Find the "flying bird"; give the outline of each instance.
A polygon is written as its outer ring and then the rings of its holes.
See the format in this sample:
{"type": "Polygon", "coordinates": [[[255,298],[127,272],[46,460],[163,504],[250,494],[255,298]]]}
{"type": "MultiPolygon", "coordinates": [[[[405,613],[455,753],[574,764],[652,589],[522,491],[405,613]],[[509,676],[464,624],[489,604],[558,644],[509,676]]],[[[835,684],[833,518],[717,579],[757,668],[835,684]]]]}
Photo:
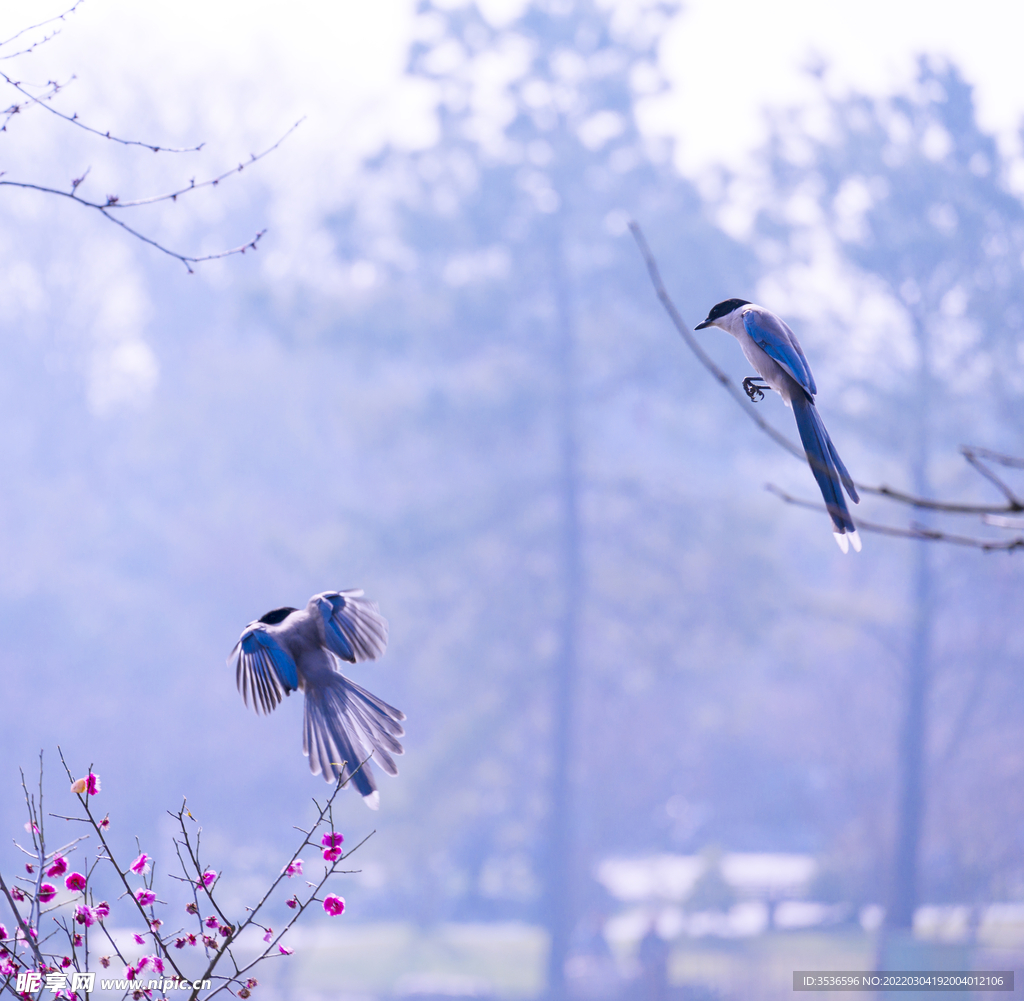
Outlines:
{"type": "Polygon", "coordinates": [[[834,538],[844,554],[851,544],[856,552],[861,550],[861,542],[843,494],[843,486],[855,504],[860,501],[852,479],[834,447],[815,405],[816,386],[809,366],[796,336],[786,323],[767,309],[739,298],[732,298],[716,304],[696,330],[714,326],[724,330],[736,338],[744,354],[761,378],[745,378],[742,386],[753,403],[762,399],[766,388],[774,389],[794,412],[798,429],[810,467],[819,486],[832,521],[834,538]]]}
{"type": "Polygon", "coordinates": [[[362,590],[327,591],[313,596],[303,610],[288,607],[276,608],[247,625],[227,662],[235,667],[237,685],[247,706],[251,693],[254,711],[268,714],[296,688],[304,692],[303,753],[308,756],[311,771],[331,783],[346,773],[371,809],[378,809],[379,795],[369,761],[371,757],[390,775],[398,774],[393,756],[404,753],[398,738],[405,735],[401,723],[405,715],[339,673],[339,661],[377,660],[387,649],[388,623],[379,613],[377,604],[364,598],[362,590]]]}

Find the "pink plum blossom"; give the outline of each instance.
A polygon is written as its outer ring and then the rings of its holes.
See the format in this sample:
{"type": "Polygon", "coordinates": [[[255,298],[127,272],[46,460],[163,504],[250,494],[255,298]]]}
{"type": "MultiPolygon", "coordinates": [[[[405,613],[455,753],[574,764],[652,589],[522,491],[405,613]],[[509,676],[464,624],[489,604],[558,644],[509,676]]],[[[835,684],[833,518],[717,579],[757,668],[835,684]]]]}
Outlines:
{"type": "Polygon", "coordinates": [[[31,864],[26,864],[25,866],[26,872],[30,875],[34,873],[34,866],[31,864]]]}
{"type": "Polygon", "coordinates": [[[80,905],[75,909],[74,916],[76,922],[89,928],[94,922],[96,916],[94,911],[89,907],[85,905],[80,905]]]}
{"type": "Polygon", "coordinates": [[[96,795],[101,789],[99,776],[91,772],[86,777],[76,780],[71,787],[71,792],[79,795],[86,794],[90,796],[96,795]]]}
{"type": "Polygon", "coordinates": [[[218,877],[218,873],[212,869],[208,869],[203,872],[201,879],[198,885],[200,889],[204,887],[208,888],[212,886],[218,877]]]}
{"type": "Polygon", "coordinates": [[[108,916],[110,912],[109,904],[105,901],[101,901],[94,909],[94,914],[97,919],[102,920],[108,916]]]}
{"type": "Polygon", "coordinates": [[[293,897],[285,902],[289,908],[294,909],[298,906],[298,898],[293,895],[293,897]]]}
{"type": "Polygon", "coordinates": [[[345,909],[345,900],[341,897],[333,894],[326,896],[323,902],[323,908],[330,916],[337,916],[343,913],[345,909]]]}
{"type": "Polygon", "coordinates": [[[108,830],[110,826],[109,813],[103,819],[98,822],[99,828],[104,831],[108,830]]]}
{"type": "Polygon", "coordinates": [[[66,889],[74,891],[84,891],[86,887],[86,878],[81,873],[73,872],[65,878],[66,889]]]}
{"type": "Polygon", "coordinates": [[[58,877],[64,874],[68,868],[67,860],[62,855],[57,855],[53,858],[51,866],[47,869],[46,874],[49,877],[58,877]]]}
{"type": "Polygon", "coordinates": [[[279,950],[280,954],[285,955],[290,955],[294,953],[294,949],[286,947],[286,946],[279,944],[279,950]]]}
{"type": "Polygon", "coordinates": [[[6,927],[0,923],[0,940],[4,940],[8,937],[6,927]]]}
{"type": "Polygon", "coordinates": [[[303,875],[303,860],[299,858],[289,863],[282,871],[290,878],[296,875],[303,875]]]}
{"type": "Polygon", "coordinates": [[[335,832],[331,832],[323,835],[320,843],[326,847],[323,853],[323,860],[333,862],[341,858],[342,854],[341,845],[344,839],[340,833],[335,832]]]}
{"type": "Polygon", "coordinates": [[[211,936],[203,935],[202,940],[204,945],[210,948],[216,949],[218,948],[218,944],[215,938],[211,936]]]}
{"type": "Polygon", "coordinates": [[[135,942],[140,945],[145,945],[145,940],[141,934],[135,933],[134,938],[135,942]]]}
{"type": "Polygon", "coordinates": [[[10,959],[4,958],[0,963],[0,975],[7,976],[15,975],[16,969],[10,959]]]}
{"type": "Polygon", "coordinates": [[[60,964],[62,968],[66,969],[71,965],[72,961],[70,957],[64,956],[60,964]]]}
{"type": "Polygon", "coordinates": [[[263,940],[268,943],[272,941],[273,937],[273,932],[272,928],[267,928],[263,940]]]}
{"type": "Polygon", "coordinates": [[[140,888],[135,891],[135,896],[138,902],[143,906],[148,906],[155,902],[156,898],[156,894],[151,890],[144,888],[140,888]]]}
{"type": "Polygon", "coordinates": [[[33,821],[28,821],[23,825],[26,832],[30,833],[39,833],[39,828],[37,824],[33,821]]]}
{"type": "Polygon", "coordinates": [[[56,889],[52,884],[46,883],[41,884],[38,896],[39,901],[43,903],[47,903],[55,897],[56,893],[56,889]]]}
{"type": "Polygon", "coordinates": [[[17,886],[13,886],[11,889],[11,895],[14,900],[19,902],[24,901],[25,895],[23,891],[17,886]]]}
{"type": "Polygon", "coordinates": [[[151,931],[156,932],[162,925],[162,920],[158,918],[151,919],[150,925],[151,931]]]}
{"type": "Polygon", "coordinates": [[[151,868],[149,861],[149,856],[145,853],[141,853],[130,866],[130,870],[135,873],[141,875],[148,873],[151,868]]]}

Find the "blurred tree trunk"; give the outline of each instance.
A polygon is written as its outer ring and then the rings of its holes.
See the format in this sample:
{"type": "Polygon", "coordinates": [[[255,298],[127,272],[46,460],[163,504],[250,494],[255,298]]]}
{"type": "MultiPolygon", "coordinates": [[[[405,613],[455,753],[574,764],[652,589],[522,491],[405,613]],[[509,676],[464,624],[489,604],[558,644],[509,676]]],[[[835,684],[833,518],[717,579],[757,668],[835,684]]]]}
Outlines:
{"type": "MultiPolygon", "coordinates": [[[[931,654],[935,596],[932,581],[931,547],[927,541],[913,542],[912,616],[910,641],[904,681],[903,715],[898,748],[899,793],[895,845],[892,864],[886,922],[892,929],[910,929],[919,900],[920,848],[925,810],[925,753],[927,734],[927,708],[931,671],[931,654]]],[[[916,422],[912,460],[914,487],[918,496],[932,496],[929,474],[930,402],[934,387],[931,373],[929,332],[919,311],[913,310],[914,330],[918,353],[916,422]]]]}
{"type": "Polygon", "coordinates": [[[579,463],[578,449],[576,361],[569,286],[561,229],[556,214],[550,241],[551,287],[555,309],[554,360],[557,398],[555,412],[558,445],[559,557],[561,576],[562,606],[558,630],[559,645],[553,687],[550,801],[545,872],[545,912],[550,938],[547,975],[548,995],[551,1001],[561,1001],[566,997],[565,966],[576,915],[576,841],[573,776],[578,678],[578,625],[582,601],[582,583],[579,463]]]}

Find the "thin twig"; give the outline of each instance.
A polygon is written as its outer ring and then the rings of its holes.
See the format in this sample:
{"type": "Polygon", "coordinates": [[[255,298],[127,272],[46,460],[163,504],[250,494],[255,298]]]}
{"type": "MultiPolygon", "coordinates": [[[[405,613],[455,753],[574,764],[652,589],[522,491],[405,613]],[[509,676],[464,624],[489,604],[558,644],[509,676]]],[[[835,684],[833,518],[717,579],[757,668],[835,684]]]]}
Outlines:
{"type": "MultiPolygon", "coordinates": [[[[908,529],[880,524],[856,518],[855,523],[856,529],[890,536],[948,543],[976,548],[986,551],[1003,551],[1010,552],[1019,548],[1024,548],[1024,535],[1005,540],[991,540],[948,533],[917,524],[913,524],[908,529]]],[[[796,498],[771,483],[764,488],[788,504],[822,512],[828,511],[823,504],[796,498]]]]}

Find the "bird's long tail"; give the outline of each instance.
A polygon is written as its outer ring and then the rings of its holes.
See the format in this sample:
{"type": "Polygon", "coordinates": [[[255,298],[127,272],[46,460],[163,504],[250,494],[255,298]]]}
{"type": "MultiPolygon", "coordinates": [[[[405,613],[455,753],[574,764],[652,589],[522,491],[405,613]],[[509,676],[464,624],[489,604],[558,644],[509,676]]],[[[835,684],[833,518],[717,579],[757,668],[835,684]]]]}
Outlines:
{"type": "Polygon", "coordinates": [[[400,722],[405,715],[340,674],[330,674],[305,685],[303,751],[308,756],[312,774],[322,774],[329,783],[335,781],[339,775],[348,777],[370,807],[376,809],[379,803],[379,795],[369,761],[371,757],[389,774],[396,775],[398,771],[392,755],[402,755],[403,749],[397,738],[405,734],[400,722]]]}
{"type": "Polygon", "coordinates": [[[843,494],[843,486],[855,504],[860,501],[852,479],[837,453],[812,399],[803,394],[793,396],[792,404],[800,436],[811,468],[822,494],[833,523],[833,531],[838,545],[845,554],[851,543],[856,552],[861,550],[861,543],[843,494]]]}

